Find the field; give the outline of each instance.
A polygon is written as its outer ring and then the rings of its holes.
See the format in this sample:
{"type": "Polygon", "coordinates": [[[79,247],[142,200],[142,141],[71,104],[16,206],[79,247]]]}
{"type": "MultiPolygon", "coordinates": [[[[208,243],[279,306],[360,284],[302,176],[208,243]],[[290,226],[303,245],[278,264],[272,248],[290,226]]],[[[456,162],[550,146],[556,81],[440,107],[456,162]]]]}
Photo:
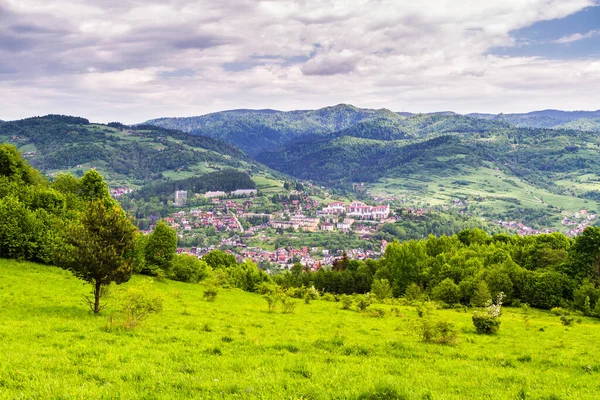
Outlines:
{"type": "Polygon", "coordinates": [[[137,276],[126,284],[112,288],[107,309],[99,316],[90,315],[81,299],[90,289],[70,274],[59,269],[30,263],[0,260],[0,398],[86,399],[91,398],[155,399],[174,398],[346,399],[595,399],[600,391],[600,361],[597,354],[600,332],[598,320],[585,318],[567,328],[550,312],[505,308],[499,333],[492,336],[476,335],[470,320],[471,310],[438,310],[429,318],[454,322],[459,334],[459,342],[454,346],[422,343],[417,332],[422,323],[413,307],[393,305],[372,305],[387,311],[384,318],[376,318],[350,310],[342,310],[338,302],[314,301],[307,305],[299,300],[294,314],[268,313],[266,301],[258,295],[222,289],[213,304],[202,300],[202,286],[172,282],[151,282],[152,290],[164,295],[164,310],[134,329],[120,328],[122,291],[151,279],[137,276]]]}
{"type": "MultiPolygon", "coordinates": [[[[375,195],[384,196],[393,195],[410,205],[425,206],[452,206],[454,200],[461,200],[468,205],[471,211],[477,210],[476,215],[492,217],[501,216],[508,208],[515,207],[544,210],[553,216],[551,228],[559,230],[566,230],[560,223],[565,213],[571,214],[583,209],[598,212],[600,208],[597,202],[570,196],[557,194],[532,185],[519,178],[500,169],[494,169],[490,166],[483,168],[464,168],[460,174],[453,174],[449,176],[433,176],[426,173],[418,174],[413,174],[409,177],[384,178],[370,187],[371,192],[375,195]]],[[[593,190],[597,189],[597,184],[584,182],[580,183],[565,179],[556,183],[561,186],[576,187],[578,191],[593,190]]],[[[583,179],[590,179],[586,175],[583,179]]]]}

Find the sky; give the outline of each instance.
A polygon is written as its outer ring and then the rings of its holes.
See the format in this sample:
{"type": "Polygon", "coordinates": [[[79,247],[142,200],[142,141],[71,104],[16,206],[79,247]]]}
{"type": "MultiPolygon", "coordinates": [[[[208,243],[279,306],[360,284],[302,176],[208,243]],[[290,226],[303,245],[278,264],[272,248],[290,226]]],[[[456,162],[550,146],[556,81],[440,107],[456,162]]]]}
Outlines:
{"type": "Polygon", "coordinates": [[[600,0],[270,0],[0,0],[0,119],[9,120],[52,113],[82,116],[96,122],[138,123],[156,117],[197,115],[229,109],[313,109],[343,103],[366,108],[386,108],[393,111],[424,112],[444,111],[501,113],[520,112],[551,108],[569,110],[600,110],[600,0]]]}

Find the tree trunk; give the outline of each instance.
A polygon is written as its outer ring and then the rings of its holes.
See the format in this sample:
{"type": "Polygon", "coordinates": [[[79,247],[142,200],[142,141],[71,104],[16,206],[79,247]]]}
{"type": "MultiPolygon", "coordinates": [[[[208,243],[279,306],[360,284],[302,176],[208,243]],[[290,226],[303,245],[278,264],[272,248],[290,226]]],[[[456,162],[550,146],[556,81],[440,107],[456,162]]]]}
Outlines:
{"type": "Polygon", "coordinates": [[[99,280],[95,282],[94,293],[94,307],[93,312],[96,314],[100,312],[100,304],[101,284],[101,280],[100,282],[99,280]]]}

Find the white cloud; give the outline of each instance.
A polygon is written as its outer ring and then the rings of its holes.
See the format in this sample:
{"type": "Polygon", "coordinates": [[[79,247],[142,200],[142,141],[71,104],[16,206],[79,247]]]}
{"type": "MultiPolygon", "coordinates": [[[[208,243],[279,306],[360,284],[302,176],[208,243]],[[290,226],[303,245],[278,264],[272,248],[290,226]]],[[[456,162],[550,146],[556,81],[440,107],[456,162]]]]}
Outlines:
{"type": "Polygon", "coordinates": [[[577,33],[567,36],[562,37],[552,42],[555,42],[553,43],[565,44],[591,38],[600,35],[600,30],[590,30],[590,31],[584,34],[577,33]]]}
{"type": "Polygon", "coordinates": [[[232,108],[313,108],[344,102],[363,107],[386,107],[394,110],[429,111],[452,109],[461,112],[486,111],[522,111],[539,108],[591,108],[597,96],[590,88],[600,85],[594,60],[555,61],[536,58],[510,58],[485,55],[491,47],[515,45],[510,32],[542,20],[565,17],[592,4],[591,0],[462,0],[431,0],[420,2],[401,0],[306,0],[288,1],[202,0],[156,1],[88,0],[6,0],[0,8],[0,91],[11,101],[0,110],[1,120],[55,112],[81,115],[97,121],[119,120],[130,123],[167,115],[186,116],[232,108]]]}

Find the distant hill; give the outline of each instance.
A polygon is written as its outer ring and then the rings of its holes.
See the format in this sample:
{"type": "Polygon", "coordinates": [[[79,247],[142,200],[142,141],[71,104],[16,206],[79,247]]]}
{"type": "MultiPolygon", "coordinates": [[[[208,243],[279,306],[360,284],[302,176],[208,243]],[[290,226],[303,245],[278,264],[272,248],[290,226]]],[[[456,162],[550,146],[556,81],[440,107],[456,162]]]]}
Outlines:
{"type": "Polygon", "coordinates": [[[112,185],[142,186],[150,183],[174,179],[183,179],[223,169],[236,169],[252,173],[265,172],[266,168],[250,159],[237,148],[218,139],[197,135],[193,136],[183,132],[150,125],[126,126],[119,123],[99,124],[90,123],[86,118],[57,115],[50,115],[0,123],[0,142],[14,143],[32,165],[46,173],[66,171],[80,175],[84,169],[95,168],[105,175],[108,182],[112,185]]]}
{"type": "Polygon", "coordinates": [[[520,127],[559,129],[573,129],[600,132],[600,110],[596,111],[572,111],[550,110],[542,110],[528,113],[506,114],[480,114],[476,113],[467,115],[472,117],[490,120],[494,120],[505,121],[520,127]]]}
{"type": "Polygon", "coordinates": [[[303,142],[322,139],[333,133],[353,126],[362,121],[376,119],[398,120],[404,117],[385,109],[378,110],[360,109],[349,105],[342,104],[315,110],[284,111],[266,110],[236,110],[219,112],[196,117],[180,118],[162,118],[150,120],[145,123],[166,128],[177,129],[197,135],[203,135],[219,139],[235,145],[250,155],[254,155],[262,151],[275,148],[297,142],[303,142]]]}

